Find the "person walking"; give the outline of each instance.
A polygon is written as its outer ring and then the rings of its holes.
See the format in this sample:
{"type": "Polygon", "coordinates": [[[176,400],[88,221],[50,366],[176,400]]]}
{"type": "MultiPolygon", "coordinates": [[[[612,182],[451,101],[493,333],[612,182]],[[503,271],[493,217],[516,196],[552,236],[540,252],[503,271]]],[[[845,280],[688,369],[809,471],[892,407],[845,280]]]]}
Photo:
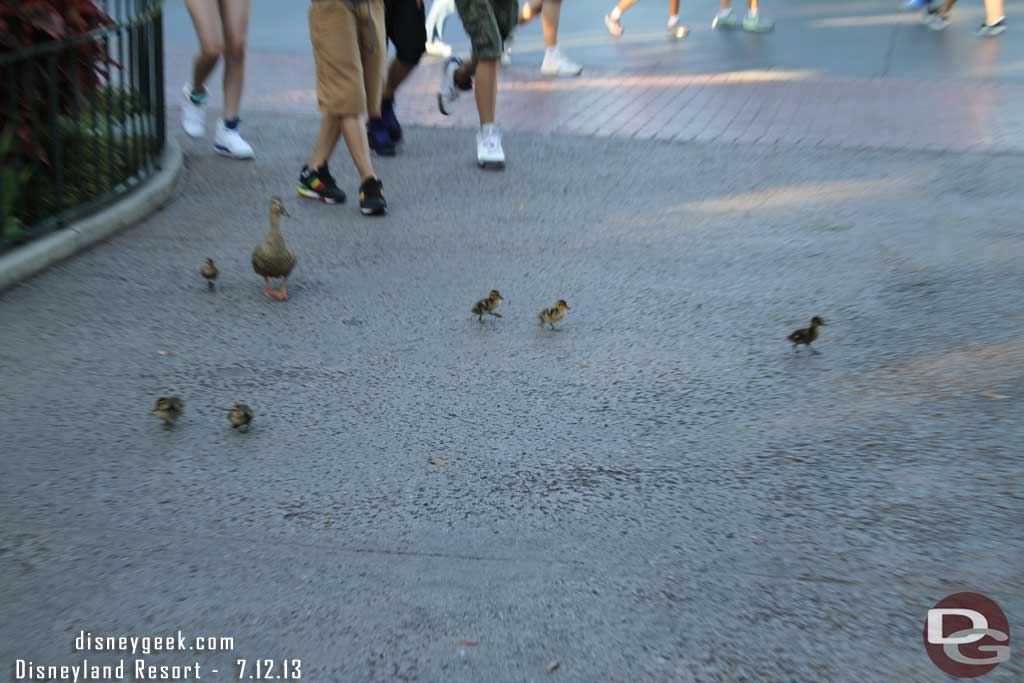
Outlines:
{"type": "MultiPolygon", "coordinates": [[[[604,19],[605,25],[609,33],[614,37],[620,37],[624,31],[621,21],[621,16],[639,1],[637,0],[619,0],[618,3],[604,19]]],[[[669,0],[669,15],[667,27],[668,34],[671,38],[680,39],[685,38],[689,31],[688,27],[679,23],[679,14],[680,0],[669,0]]]]}
{"type": "Polygon", "coordinates": [[[425,50],[427,36],[423,0],[384,0],[386,35],[395,47],[395,55],[387,71],[387,78],[380,102],[376,104],[369,102],[369,119],[367,123],[367,132],[370,148],[380,156],[395,156],[397,143],[402,139],[402,128],[396,116],[394,104],[396,91],[418,64],[425,50]]]}
{"type": "Polygon", "coordinates": [[[438,94],[438,105],[442,114],[450,115],[462,92],[474,90],[480,125],[477,135],[477,159],[479,167],[487,169],[504,169],[505,159],[500,130],[495,122],[498,75],[504,44],[518,20],[519,9],[517,0],[455,0],[460,19],[472,42],[472,61],[465,63],[457,57],[449,57],[443,66],[441,82],[438,94]]]}
{"type": "Polygon", "coordinates": [[[748,13],[741,21],[731,8],[731,0],[721,0],[720,10],[712,21],[712,29],[737,29],[741,28],[745,31],[757,33],[768,32],[774,29],[774,22],[763,19],[759,13],[759,5],[758,0],[748,0],[748,13]]]}
{"type": "Polygon", "coordinates": [[[253,147],[239,133],[240,122],[239,113],[244,77],[247,34],[251,10],[251,0],[186,0],[186,5],[194,26],[199,43],[199,52],[194,59],[191,81],[184,85],[181,115],[181,123],[186,134],[193,138],[203,138],[206,132],[206,108],[208,97],[206,82],[217,63],[223,57],[224,64],[223,85],[224,102],[222,116],[217,122],[214,137],[214,148],[217,153],[235,159],[252,159],[254,155],[253,147]]]}
{"type": "Polygon", "coordinates": [[[539,15],[540,16],[545,46],[545,53],[541,68],[541,74],[545,76],[566,77],[578,76],[582,71],[582,67],[573,61],[561,51],[558,45],[558,33],[562,0],[526,0],[521,9],[519,17],[519,25],[528,23],[539,15]]]}
{"type": "Polygon", "coordinates": [[[430,10],[426,17],[425,27],[427,38],[427,42],[425,47],[427,54],[437,57],[447,58],[451,56],[452,52],[451,46],[443,42],[443,32],[446,21],[455,11],[455,0],[433,0],[430,10]]]}
{"type": "MultiPolygon", "coordinates": [[[[991,37],[998,36],[1006,30],[1007,26],[1005,19],[1005,7],[1004,0],[984,0],[986,19],[977,30],[978,35],[984,37],[991,37]]],[[[936,8],[929,4],[924,15],[924,23],[933,30],[940,31],[948,27],[950,22],[949,15],[957,0],[945,0],[940,7],[936,8]]]]}
{"type": "Polygon", "coordinates": [[[329,171],[328,162],[339,140],[343,136],[361,180],[359,190],[360,210],[365,215],[383,215],[387,210],[382,183],[374,172],[363,118],[370,108],[379,109],[386,53],[385,13],[383,0],[312,0],[309,12],[309,27],[316,69],[317,100],[321,114],[320,128],[312,154],[300,174],[297,191],[301,196],[332,204],[344,203],[346,197],[329,171]]]}

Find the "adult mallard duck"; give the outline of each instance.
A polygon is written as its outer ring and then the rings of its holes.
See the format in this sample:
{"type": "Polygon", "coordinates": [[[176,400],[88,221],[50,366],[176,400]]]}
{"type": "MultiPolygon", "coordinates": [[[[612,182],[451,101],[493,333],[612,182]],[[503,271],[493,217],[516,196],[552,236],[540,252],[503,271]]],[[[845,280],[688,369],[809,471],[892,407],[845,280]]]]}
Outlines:
{"type": "Polygon", "coordinates": [[[800,345],[806,345],[812,352],[817,353],[810,345],[819,337],[819,327],[827,324],[820,316],[814,316],[809,327],[798,329],[791,333],[787,338],[794,346],[795,351],[799,350],[800,345]]]}
{"type": "Polygon", "coordinates": [[[266,237],[253,252],[252,263],[255,272],[263,277],[265,281],[265,289],[269,297],[279,300],[287,300],[287,279],[296,262],[296,258],[294,254],[287,246],[279,228],[280,216],[289,216],[280,197],[275,196],[271,198],[270,217],[270,229],[266,237]],[[269,278],[282,278],[282,284],[280,289],[276,290],[271,287],[269,278]]]}
{"type": "Polygon", "coordinates": [[[481,323],[484,315],[491,315],[500,318],[501,314],[496,311],[503,299],[502,295],[496,290],[491,290],[487,298],[479,300],[472,308],[471,312],[478,316],[481,323]]]}

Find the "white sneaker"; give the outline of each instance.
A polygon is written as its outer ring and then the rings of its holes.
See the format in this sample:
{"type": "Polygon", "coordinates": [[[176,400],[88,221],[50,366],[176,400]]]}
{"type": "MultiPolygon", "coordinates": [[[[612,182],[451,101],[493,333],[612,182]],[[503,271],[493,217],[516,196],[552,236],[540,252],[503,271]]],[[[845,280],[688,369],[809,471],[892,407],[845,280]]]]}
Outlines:
{"type": "Polygon", "coordinates": [[[934,31],[941,31],[946,29],[949,25],[950,21],[947,17],[943,17],[937,9],[933,9],[929,8],[924,14],[923,19],[924,24],[930,29],[934,31]]]}
{"type": "Polygon", "coordinates": [[[614,18],[609,14],[604,17],[604,21],[607,29],[611,36],[615,37],[619,37],[623,34],[624,30],[620,20],[614,18]]]}
{"type": "Polygon", "coordinates": [[[452,52],[451,46],[440,41],[432,41],[426,43],[425,50],[428,55],[446,59],[451,56],[452,52]]]}
{"type": "Polygon", "coordinates": [[[462,60],[457,57],[449,57],[443,67],[440,87],[438,93],[438,104],[440,112],[444,115],[450,115],[454,109],[454,104],[459,98],[461,94],[461,90],[455,83],[454,76],[457,69],[463,64],[462,60]]]}
{"type": "Polygon", "coordinates": [[[574,62],[566,56],[565,56],[557,47],[553,50],[546,53],[541,66],[541,74],[545,76],[566,77],[578,76],[582,71],[582,66],[574,62]]]}
{"type": "Polygon", "coordinates": [[[219,119],[217,125],[215,136],[214,144],[216,152],[222,155],[241,160],[250,159],[254,158],[254,152],[251,146],[242,138],[237,129],[229,129],[225,124],[223,119],[219,119]]]}
{"type": "Polygon", "coordinates": [[[192,88],[191,84],[186,83],[182,90],[184,98],[182,105],[181,118],[182,126],[188,136],[195,138],[200,138],[205,135],[206,123],[206,107],[205,102],[197,104],[192,100],[191,96],[192,88]]]}
{"type": "Polygon", "coordinates": [[[478,164],[481,168],[499,170],[505,168],[505,155],[502,147],[500,130],[494,123],[483,125],[477,135],[477,144],[478,164]]]}

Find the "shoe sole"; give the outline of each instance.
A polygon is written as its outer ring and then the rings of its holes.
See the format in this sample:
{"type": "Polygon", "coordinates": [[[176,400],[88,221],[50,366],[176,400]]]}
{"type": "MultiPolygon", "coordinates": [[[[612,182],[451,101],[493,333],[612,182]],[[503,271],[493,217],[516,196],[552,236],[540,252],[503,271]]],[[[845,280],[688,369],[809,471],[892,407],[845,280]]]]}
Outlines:
{"type": "Polygon", "coordinates": [[[438,93],[437,98],[438,104],[438,108],[441,114],[445,116],[450,116],[451,112],[446,110],[443,103],[444,101],[443,95],[440,93],[438,93]]]}
{"type": "Polygon", "coordinates": [[[490,170],[504,170],[505,166],[505,161],[478,161],[478,165],[481,169],[490,170]]]}
{"type": "Polygon", "coordinates": [[[244,155],[236,155],[232,153],[226,148],[215,144],[214,149],[219,155],[238,160],[249,160],[254,159],[254,154],[244,155]]]}
{"type": "Polygon", "coordinates": [[[339,200],[329,199],[311,190],[301,186],[296,189],[299,195],[306,198],[316,200],[325,204],[335,205],[344,203],[345,199],[339,200]]]}
{"type": "Polygon", "coordinates": [[[542,69],[540,73],[542,76],[552,78],[564,77],[567,78],[576,77],[582,75],[582,67],[579,71],[571,72],[565,72],[551,71],[547,72],[542,69]]]}
{"type": "Polygon", "coordinates": [[[387,214],[387,208],[379,209],[367,209],[360,207],[361,215],[368,216],[382,216],[387,214]]]}
{"type": "Polygon", "coordinates": [[[1005,26],[1001,26],[996,28],[983,31],[979,31],[978,34],[981,37],[995,37],[1005,32],[1006,28],[1005,26]]]}

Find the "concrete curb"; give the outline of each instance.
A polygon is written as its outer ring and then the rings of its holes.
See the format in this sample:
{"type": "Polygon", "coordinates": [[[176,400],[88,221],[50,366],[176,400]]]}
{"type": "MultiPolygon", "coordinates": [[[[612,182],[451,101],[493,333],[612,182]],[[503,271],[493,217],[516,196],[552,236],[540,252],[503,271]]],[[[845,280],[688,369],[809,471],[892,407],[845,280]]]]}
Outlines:
{"type": "Polygon", "coordinates": [[[183,152],[175,140],[168,138],[161,157],[160,170],[142,185],[114,204],[103,210],[44,237],[19,247],[10,253],[0,257],[0,292],[77,253],[129,226],[137,223],[162,206],[170,197],[183,167],[183,152]]]}

